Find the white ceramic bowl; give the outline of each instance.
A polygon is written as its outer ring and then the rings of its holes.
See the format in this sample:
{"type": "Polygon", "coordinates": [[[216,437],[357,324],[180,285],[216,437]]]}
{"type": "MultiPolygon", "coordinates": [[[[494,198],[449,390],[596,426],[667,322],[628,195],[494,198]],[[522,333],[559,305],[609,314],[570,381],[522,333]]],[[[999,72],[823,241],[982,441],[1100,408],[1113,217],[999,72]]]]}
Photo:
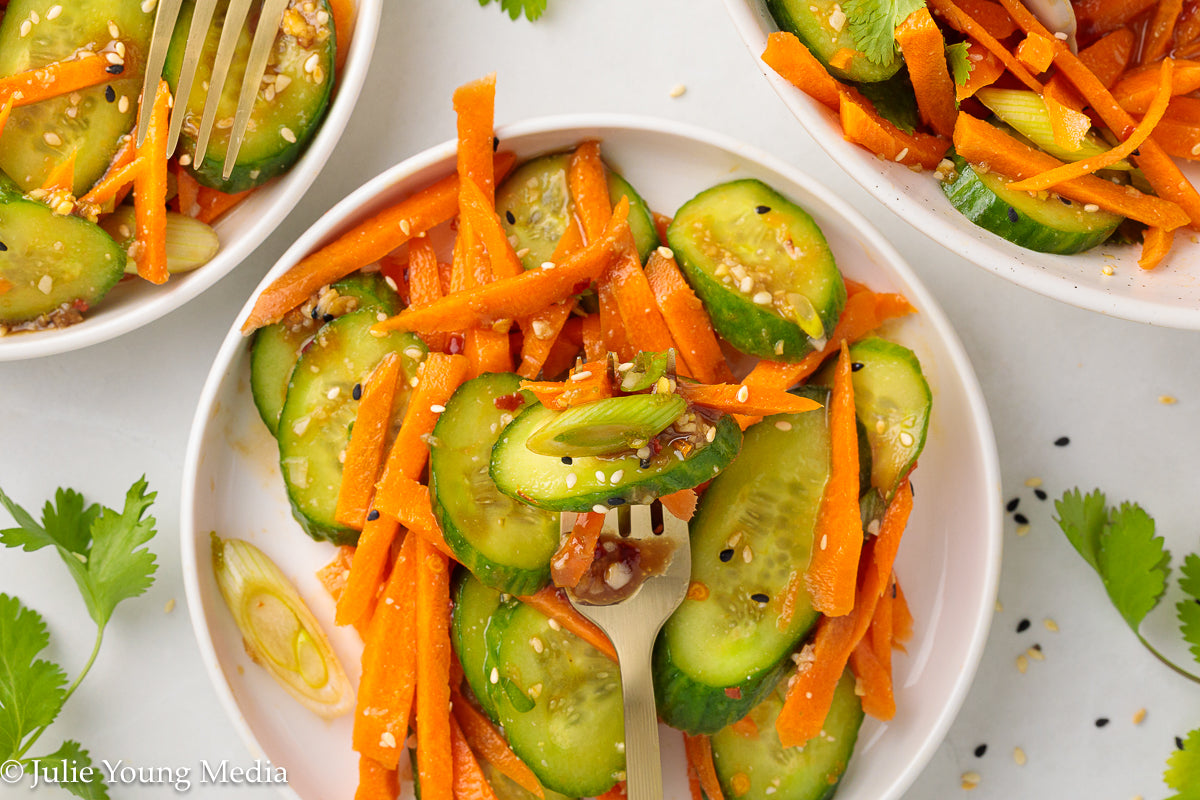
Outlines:
{"type": "Polygon", "coordinates": [[[304,154],[286,174],[264,186],[224,216],[214,226],[222,245],[212,261],[189,273],[174,276],[164,285],[156,286],[140,280],[122,281],[86,314],[83,321],[70,327],[0,337],[0,362],[39,357],[76,350],[114,338],[156,320],[191,300],[243,262],[278,226],[302,198],[328,160],[354,109],[370,64],[380,24],[383,0],[358,0],[353,38],[326,118],[304,154]]]}
{"type": "MultiPolygon", "coordinates": [[[[970,364],[944,315],[891,246],[854,211],[814,181],[765,154],[713,134],[673,123],[615,116],[576,116],[533,121],[499,130],[502,144],[522,157],[567,148],[590,136],[601,139],[606,156],[655,209],[670,213],[703,188],[741,176],[759,177],[805,207],[822,227],[845,273],[877,289],[903,292],[921,312],[891,326],[890,335],[917,351],[933,391],[934,407],[927,444],[914,477],[917,504],[896,567],[917,619],[915,639],[896,665],[898,714],[890,724],[867,720],[838,800],[883,800],[897,797],[914,779],[943,738],[975,672],[993,612],[1000,561],[1001,521],[997,456],[986,408],[970,364]]],[[[182,491],[181,548],[190,614],[206,665],[229,716],[255,754],[287,769],[291,793],[302,798],[349,796],[357,779],[349,716],[326,724],[296,704],[249,660],[215,583],[209,556],[209,532],[247,538],[268,552],[294,580],[328,631],[351,676],[356,679],[361,645],[352,631],[332,628],[332,605],[313,573],[332,558],[333,547],[309,541],[292,519],[279,470],[277,447],[257,415],[249,390],[248,343],[237,329],[253,304],[249,301],[223,344],[204,388],[189,440],[182,491]]],[[[290,248],[257,291],[338,231],[454,169],[454,142],[447,142],[393,167],[343,200],[290,248]]],[[[688,798],[677,735],[666,735],[667,798],[688,798]]]]}
{"type": "MultiPolygon", "coordinates": [[[[930,173],[915,173],[903,165],[888,162],[843,138],[838,116],[780,77],[761,60],[769,33],[778,29],[762,0],[724,0],[735,25],[759,67],[790,110],[827,154],[878,200],[937,243],[1012,282],[1071,305],[1130,320],[1175,328],[1200,329],[1200,242],[1193,231],[1180,229],[1169,262],[1148,273],[1136,265],[1141,246],[1100,246],[1073,256],[1049,255],[1026,250],[974,225],[950,206],[930,173]],[[1104,267],[1111,267],[1113,275],[1104,275],[1104,267]]],[[[1194,183],[1200,183],[1200,166],[1186,163],[1184,171],[1194,183]]]]}

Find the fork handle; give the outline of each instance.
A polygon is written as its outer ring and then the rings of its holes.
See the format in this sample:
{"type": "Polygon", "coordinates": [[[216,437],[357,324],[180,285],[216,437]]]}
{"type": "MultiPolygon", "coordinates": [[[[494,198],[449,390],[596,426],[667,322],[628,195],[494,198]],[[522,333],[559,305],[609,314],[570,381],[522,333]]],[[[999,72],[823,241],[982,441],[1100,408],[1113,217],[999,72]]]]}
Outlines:
{"type": "Polygon", "coordinates": [[[626,791],[628,800],[663,800],[663,790],[658,723],[649,654],[656,630],[647,641],[638,636],[623,640],[619,636],[613,640],[621,667],[626,765],[626,791]]]}

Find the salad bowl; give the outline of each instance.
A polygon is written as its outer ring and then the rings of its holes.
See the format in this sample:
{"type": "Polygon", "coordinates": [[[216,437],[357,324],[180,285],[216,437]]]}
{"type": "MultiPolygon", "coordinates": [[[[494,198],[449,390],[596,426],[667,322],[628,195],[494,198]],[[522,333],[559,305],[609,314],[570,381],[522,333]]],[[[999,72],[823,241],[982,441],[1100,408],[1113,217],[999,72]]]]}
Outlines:
{"type": "Polygon", "coordinates": [[[326,116],[303,155],[285,174],[263,186],[213,224],[221,247],[210,261],[193,271],[175,275],[161,287],[142,280],[124,280],[112,289],[96,307],[88,311],[82,322],[62,328],[0,336],[0,361],[16,361],[67,352],[103,342],[149,324],[195,298],[248,258],[291,212],[324,167],[348,123],[365,80],[375,46],[384,0],[357,0],[353,37],[326,116]]]}
{"type": "MultiPolygon", "coordinates": [[[[562,150],[588,138],[600,139],[608,162],[635,184],[651,208],[669,212],[714,183],[739,177],[763,179],[806,209],[822,229],[844,274],[876,290],[902,292],[919,312],[889,324],[885,334],[917,353],[933,392],[933,411],[926,446],[912,481],[920,488],[896,568],[916,618],[915,637],[896,663],[897,715],[888,724],[868,719],[837,797],[847,800],[896,798],[911,784],[943,738],[966,693],[980,657],[994,606],[1000,561],[1001,519],[997,454],[987,411],[971,365],[942,312],[895,250],[856,213],[830,191],[772,157],[715,134],[679,124],[623,116],[583,115],[542,119],[499,128],[500,146],[521,158],[562,150]]],[[[308,539],[292,518],[274,440],[261,421],[250,394],[249,341],[239,332],[254,303],[252,296],[224,340],[201,395],[189,439],[182,486],[181,545],[189,611],[202,656],[222,705],[254,756],[286,770],[289,796],[304,798],[347,796],[357,779],[357,758],[351,749],[351,717],[326,722],[298,705],[248,658],[237,627],[222,602],[211,563],[210,533],[247,539],[271,556],[297,587],[328,634],[352,681],[357,680],[362,646],[357,632],[333,626],[333,603],[314,573],[334,557],[334,547],[308,539]]],[[[289,249],[256,290],[255,296],[307,253],[335,238],[338,233],[454,169],[455,142],[451,141],[415,156],[379,175],[334,207],[289,249]]],[[[688,797],[679,735],[663,729],[667,798],[688,797]]]]}
{"type": "MultiPolygon", "coordinates": [[[[1200,242],[1192,231],[1182,230],[1166,262],[1149,272],[1138,267],[1139,246],[1104,244],[1075,255],[1052,255],[1024,249],[973,224],[950,205],[931,172],[914,172],[905,165],[889,162],[844,139],[838,116],[786,81],[760,59],[770,33],[779,29],[768,10],[765,0],[724,0],[729,14],[756,65],[804,129],[841,168],[885,206],[942,246],[1006,280],[1062,302],[1099,313],[1145,323],[1183,329],[1200,329],[1200,242]]],[[[1200,179],[1200,165],[1183,162],[1180,168],[1193,183],[1200,179]]]]}

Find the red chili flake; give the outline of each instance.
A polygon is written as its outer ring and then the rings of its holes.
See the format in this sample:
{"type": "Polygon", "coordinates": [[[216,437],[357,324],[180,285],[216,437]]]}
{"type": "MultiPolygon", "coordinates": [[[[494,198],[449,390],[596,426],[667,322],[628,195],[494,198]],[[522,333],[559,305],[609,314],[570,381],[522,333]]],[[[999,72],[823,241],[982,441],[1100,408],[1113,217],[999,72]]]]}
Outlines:
{"type": "Polygon", "coordinates": [[[493,403],[496,408],[503,411],[513,411],[521,407],[525,401],[524,396],[519,392],[514,393],[498,397],[493,400],[493,403]]]}
{"type": "Polygon", "coordinates": [[[464,349],[464,340],[462,336],[458,334],[450,335],[447,345],[448,352],[453,355],[462,353],[464,349]]]}
{"type": "Polygon", "coordinates": [[[738,700],[742,699],[742,692],[740,687],[728,687],[723,690],[727,697],[734,700],[738,700]]]}

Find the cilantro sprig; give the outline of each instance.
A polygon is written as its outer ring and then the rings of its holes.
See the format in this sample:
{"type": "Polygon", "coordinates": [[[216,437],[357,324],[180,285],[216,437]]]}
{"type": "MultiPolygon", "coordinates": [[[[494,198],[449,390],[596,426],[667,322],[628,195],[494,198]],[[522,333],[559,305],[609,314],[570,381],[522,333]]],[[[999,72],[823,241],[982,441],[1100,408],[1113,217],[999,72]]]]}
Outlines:
{"type": "Polygon", "coordinates": [[[493,2],[499,2],[502,11],[507,12],[512,20],[516,20],[523,13],[528,20],[533,21],[541,17],[546,10],[547,0],[479,0],[480,7],[486,6],[493,2]]]}
{"type": "Polygon", "coordinates": [[[0,593],[0,763],[16,759],[28,773],[38,767],[53,768],[55,764],[71,765],[74,769],[58,773],[79,776],[80,780],[62,783],[61,787],[86,800],[108,800],[107,788],[99,769],[86,770],[93,765],[89,754],[78,741],[66,740],[55,751],[39,756],[28,755],[91,669],[99,652],[106,627],[118,603],[143,594],[152,584],[157,566],[154,554],[145,546],[155,534],[155,518],[146,515],[156,496],[142,477],[128,490],[122,510],[86,504],[82,495],[71,489],[58,489],[54,501],[45,503],[40,524],[0,489],[0,502],[19,526],[0,530],[0,544],[30,552],[53,546],[72,575],[97,630],[92,652],[83,668],[69,686],[65,669],[38,656],[49,646],[50,638],[44,619],[16,597],[0,593]]]}
{"type": "Polygon", "coordinates": [[[891,64],[897,56],[897,46],[895,40],[895,30],[911,13],[925,6],[924,0],[844,0],[842,6],[848,21],[850,32],[858,48],[870,62],[881,65],[891,64]]]}

